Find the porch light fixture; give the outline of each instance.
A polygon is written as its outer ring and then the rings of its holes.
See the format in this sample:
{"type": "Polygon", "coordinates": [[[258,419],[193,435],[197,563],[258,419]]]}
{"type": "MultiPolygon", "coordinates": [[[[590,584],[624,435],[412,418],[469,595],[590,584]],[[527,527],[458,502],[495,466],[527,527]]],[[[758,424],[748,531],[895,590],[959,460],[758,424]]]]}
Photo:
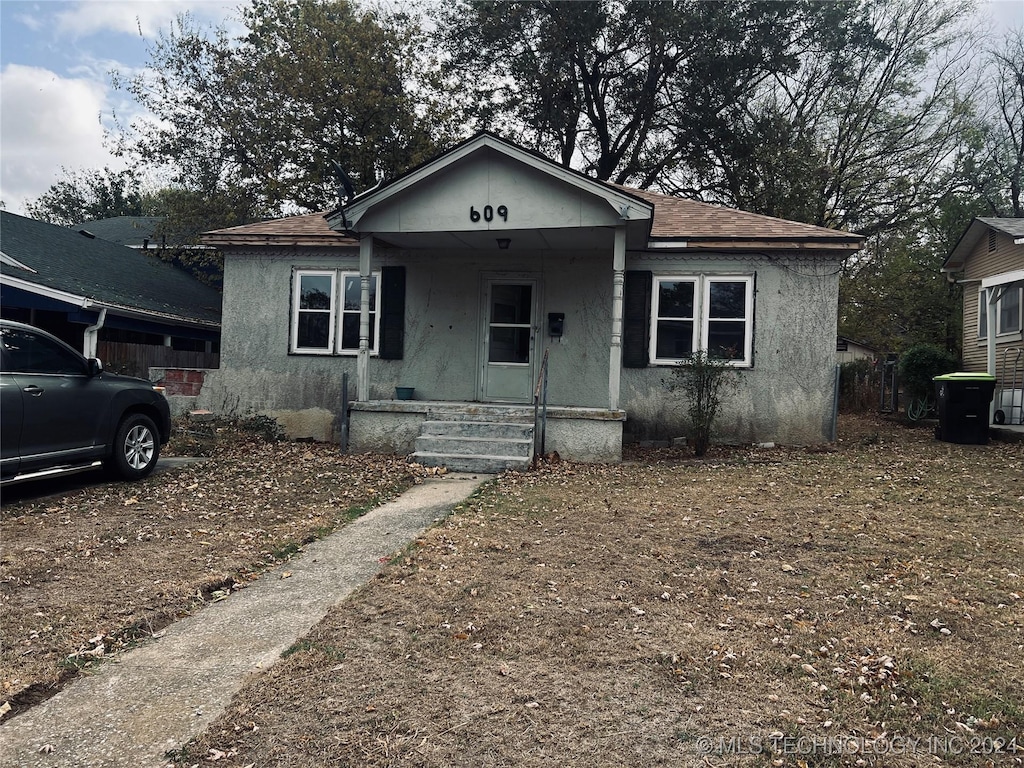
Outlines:
{"type": "Polygon", "coordinates": [[[496,241],[499,249],[504,250],[508,250],[510,246],[511,242],[511,238],[497,238],[496,241]]]}

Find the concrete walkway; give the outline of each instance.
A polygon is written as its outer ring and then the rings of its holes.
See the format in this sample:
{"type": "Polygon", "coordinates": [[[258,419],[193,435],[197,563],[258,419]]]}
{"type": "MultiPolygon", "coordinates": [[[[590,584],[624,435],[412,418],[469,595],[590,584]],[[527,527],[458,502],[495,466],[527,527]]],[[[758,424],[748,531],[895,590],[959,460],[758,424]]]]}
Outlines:
{"type": "Polygon", "coordinates": [[[305,547],[302,554],[234,595],[170,626],[158,638],[101,665],[95,673],[80,678],[52,698],[0,726],[0,766],[63,768],[110,767],[155,768],[167,764],[166,754],[203,732],[225,707],[249,675],[267,668],[326,615],[328,610],[381,570],[381,561],[407,545],[469,495],[488,477],[480,475],[456,474],[429,479],[322,540],[305,547]]]}

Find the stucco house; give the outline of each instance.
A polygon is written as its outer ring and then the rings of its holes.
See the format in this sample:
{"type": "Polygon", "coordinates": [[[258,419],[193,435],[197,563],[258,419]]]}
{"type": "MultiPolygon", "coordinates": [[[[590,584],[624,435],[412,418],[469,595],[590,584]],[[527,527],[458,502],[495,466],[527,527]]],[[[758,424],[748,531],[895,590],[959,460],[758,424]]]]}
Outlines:
{"type": "Polygon", "coordinates": [[[533,402],[546,379],[545,449],[579,461],[617,461],[624,440],[685,435],[685,404],[667,386],[679,361],[701,348],[728,359],[738,372],[740,384],[720,415],[721,435],[733,441],[807,444],[827,441],[832,431],[839,266],[863,243],[860,236],[599,182],[489,133],[481,133],[395,179],[356,196],[334,211],[207,232],[204,241],[225,253],[222,360],[220,370],[207,379],[199,404],[217,412],[273,415],[291,436],[337,441],[344,424],[352,449],[415,453],[424,462],[478,468],[454,457],[461,452],[508,458],[535,437],[533,402]],[[351,420],[342,419],[342,373],[350,374],[351,420]],[[412,388],[411,399],[396,398],[396,387],[412,388]],[[481,433],[477,421],[505,426],[481,433]]]}
{"type": "Polygon", "coordinates": [[[1021,389],[1024,384],[1024,218],[974,218],[943,264],[942,270],[949,280],[959,282],[963,287],[963,370],[988,373],[997,377],[997,395],[993,402],[993,412],[1013,413],[1012,423],[1022,423],[1021,389]]]}

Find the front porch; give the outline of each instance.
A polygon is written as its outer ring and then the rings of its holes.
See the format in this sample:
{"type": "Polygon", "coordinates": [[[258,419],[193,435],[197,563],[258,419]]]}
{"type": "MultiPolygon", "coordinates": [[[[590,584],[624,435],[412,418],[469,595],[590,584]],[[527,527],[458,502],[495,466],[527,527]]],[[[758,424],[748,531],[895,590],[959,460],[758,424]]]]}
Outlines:
{"type": "MultiPolygon", "coordinates": [[[[467,440],[495,441],[489,444],[495,447],[499,438],[467,434],[467,429],[445,429],[439,425],[473,422],[483,425],[518,425],[528,429],[519,432],[518,440],[526,440],[530,449],[535,443],[540,451],[541,433],[535,430],[535,409],[533,405],[512,405],[469,402],[398,400],[369,400],[350,403],[349,449],[356,452],[369,451],[410,455],[420,453],[421,463],[471,466],[460,457],[476,455],[510,459],[504,462],[490,462],[505,465],[476,471],[492,471],[521,465],[522,454],[498,453],[484,446],[477,455],[471,443],[451,447],[448,454],[436,450],[437,436],[459,432],[467,440]],[[448,460],[437,460],[438,455],[447,456],[448,460]],[[424,445],[424,439],[432,440],[429,446],[424,445]]],[[[556,452],[564,459],[586,462],[611,463],[621,461],[623,424],[627,416],[623,410],[566,406],[549,406],[540,410],[537,429],[543,429],[543,449],[545,453],[556,452]]],[[[534,452],[528,449],[527,464],[534,452]]]]}

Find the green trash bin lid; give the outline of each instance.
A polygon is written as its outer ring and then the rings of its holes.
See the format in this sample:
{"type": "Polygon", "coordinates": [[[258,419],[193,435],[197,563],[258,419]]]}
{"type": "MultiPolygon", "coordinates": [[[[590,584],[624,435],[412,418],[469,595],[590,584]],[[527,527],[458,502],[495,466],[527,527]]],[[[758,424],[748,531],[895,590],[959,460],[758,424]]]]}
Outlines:
{"type": "Polygon", "coordinates": [[[933,377],[933,381],[986,381],[995,382],[995,376],[985,373],[963,372],[955,372],[933,377]]]}

